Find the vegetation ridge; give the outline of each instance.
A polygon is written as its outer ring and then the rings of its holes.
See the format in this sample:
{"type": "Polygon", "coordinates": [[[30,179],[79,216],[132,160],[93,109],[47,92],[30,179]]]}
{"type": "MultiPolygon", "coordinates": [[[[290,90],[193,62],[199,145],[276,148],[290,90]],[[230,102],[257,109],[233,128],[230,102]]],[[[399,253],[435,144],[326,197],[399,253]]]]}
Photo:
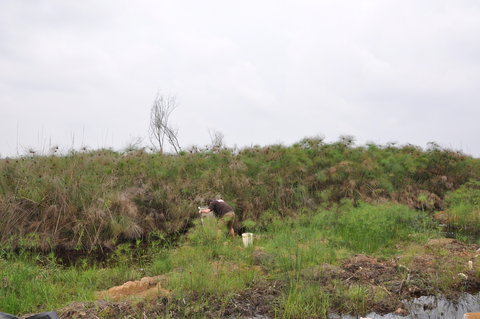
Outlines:
{"type": "Polygon", "coordinates": [[[291,146],[274,145],[262,147],[251,147],[238,150],[218,146],[212,149],[192,149],[176,155],[148,153],[141,149],[133,149],[123,152],[104,150],[85,152],[74,152],[65,156],[26,156],[21,158],[0,160],[0,243],[9,247],[40,249],[46,251],[60,249],[89,251],[111,249],[120,243],[149,237],[162,238],[185,232],[196,217],[196,207],[209,198],[219,194],[232,203],[240,220],[257,220],[264,214],[287,216],[298,213],[301,209],[312,209],[349,199],[355,203],[391,201],[405,204],[413,208],[425,210],[442,209],[445,205],[443,200],[447,192],[456,189],[470,180],[480,180],[480,160],[431,144],[427,151],[415,146],[374,145],[354,146],[352,137],[344,137],[337,142],[325,143],[319,138],[307,138],[291,146]]]}

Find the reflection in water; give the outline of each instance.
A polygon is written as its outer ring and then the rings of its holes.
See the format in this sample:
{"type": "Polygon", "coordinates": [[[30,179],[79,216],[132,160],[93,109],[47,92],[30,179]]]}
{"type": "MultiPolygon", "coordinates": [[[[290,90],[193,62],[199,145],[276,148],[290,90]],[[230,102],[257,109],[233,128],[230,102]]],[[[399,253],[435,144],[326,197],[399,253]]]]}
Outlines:
{"type": "MultiPolygon", "coordinates": [[[[423,296],[412,301],[405,301],[403,302],[411,314],[407,316],[401,316],[393,314],[388,314],[383,316],[373,313],[369,314],[365,317],[373,319],[448,319],[462,319],[465,313],[470,312],[476,312],[480,311],[480,293],[476,295],[465,294],[461,296],[457,302],[451,302],[443,298],[439,298],[428,296],[423,296]]],[[[358,316],[348,316],[332,316],[332,318],[351,319],[361,318],[358,316]]]]}

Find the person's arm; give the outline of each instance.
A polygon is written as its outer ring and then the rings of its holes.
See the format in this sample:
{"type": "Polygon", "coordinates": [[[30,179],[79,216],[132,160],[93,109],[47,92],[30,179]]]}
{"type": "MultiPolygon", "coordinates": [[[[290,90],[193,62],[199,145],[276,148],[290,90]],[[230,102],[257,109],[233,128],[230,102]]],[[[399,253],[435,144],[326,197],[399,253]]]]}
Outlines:
{"type": "Polygon", "coordinates": [[[200,210],[199,209],[199,213],[202,214],[206,214],[211,212],[212,211],[208,208],[200,210]]]}
{"type": "Polygon", "coordinates": [[[209,213],[215,210],[215,201],[214,201],[210,203],[208,207],[204,209],[200,209],[198,213],[205,214],[209,213]]]}

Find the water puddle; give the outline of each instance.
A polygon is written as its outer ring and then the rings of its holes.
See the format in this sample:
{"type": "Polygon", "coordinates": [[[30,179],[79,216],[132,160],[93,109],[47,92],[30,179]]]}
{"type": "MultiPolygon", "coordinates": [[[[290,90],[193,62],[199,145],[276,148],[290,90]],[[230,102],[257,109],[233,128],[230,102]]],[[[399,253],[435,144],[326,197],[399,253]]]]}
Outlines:
{"type": "MultiPolygon", "coordinates": [[[[458,301],[453,302],[443,298],[428,296],[423,296],[410,301],[403,301],[410,314],[406,316],[402,316],[394,314],[379,315],[374,313],[371,313],[365,316],[366,318],[377,319],[448,319],[462,319],[465,313],[472,312],[480,312],[480,293],[475,295],[465,294],[460,297],[458,301]]],[[[357,319],[361,316],[354,316],[345,315],[341,316],[332,316],[332,319],[357,319]]]]}

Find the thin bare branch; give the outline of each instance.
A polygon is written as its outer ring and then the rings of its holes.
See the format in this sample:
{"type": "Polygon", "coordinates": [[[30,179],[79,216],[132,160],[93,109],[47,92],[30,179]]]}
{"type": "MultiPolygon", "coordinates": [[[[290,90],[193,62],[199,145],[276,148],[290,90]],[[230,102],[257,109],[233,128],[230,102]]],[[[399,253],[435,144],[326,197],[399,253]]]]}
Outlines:
{"type": "Polygon", "coordinates": [[[171,145],[177,154],[181,149],[178,140],[178,130],[172,129],[169,125],[169,120],[171,113],[177,108],[176,98],[172,96],[164,96],[159,94],[154,101],[151,110],[149,136],[150,134],[150,140],[153,145],[159,152],[164,153],[166,144],[167,143],[171,145]]]}

